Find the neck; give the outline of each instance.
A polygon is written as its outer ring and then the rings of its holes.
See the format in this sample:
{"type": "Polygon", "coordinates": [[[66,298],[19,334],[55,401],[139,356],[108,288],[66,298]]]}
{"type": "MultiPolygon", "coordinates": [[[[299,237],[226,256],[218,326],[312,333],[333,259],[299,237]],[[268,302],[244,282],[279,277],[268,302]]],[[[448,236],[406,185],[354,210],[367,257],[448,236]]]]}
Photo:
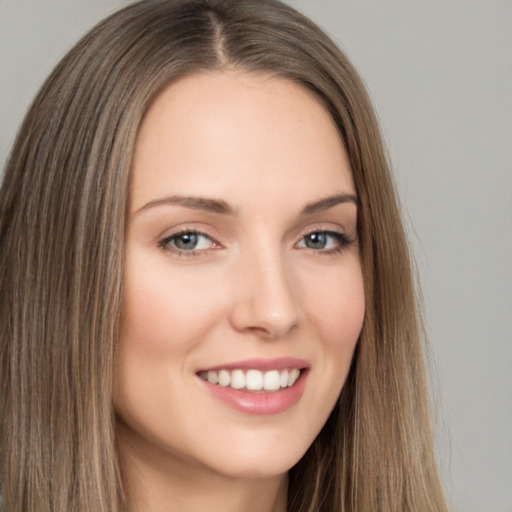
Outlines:
{"type": "Polygon", "coordinates": [[[130,488],[132,505],[132,512],[197,512],[207,510],[213,512],[286,512],[286,479],[279,482],[260,479],[251,481],[212,479],[208,480],[195,478],[188,481],[173,482],[160,478],[156,479],[147,477],[143,482],[133,483],[130,488]]]}

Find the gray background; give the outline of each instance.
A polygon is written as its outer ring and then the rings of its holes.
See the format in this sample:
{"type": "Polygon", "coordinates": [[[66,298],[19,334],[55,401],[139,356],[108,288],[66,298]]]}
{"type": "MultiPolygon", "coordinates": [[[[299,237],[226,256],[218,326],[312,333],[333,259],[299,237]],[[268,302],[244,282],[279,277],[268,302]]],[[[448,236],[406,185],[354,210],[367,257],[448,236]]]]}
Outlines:
{"type": "MultiPolygon", "coordinates": [[[[508,0],[372,0],[287,0],[322,25],[349,55],[367,82],[376,106],[393,162],[416,257],[424,296],[426,322],[431,342],[439,453],[445,486],[455,512],[512,512],[512,64],[512,1],[508,0]]],[[[99,19],[127,1],[115,0],[0,0],[0,160],[3,164],[21,118],[35,92],[53,66],[77,38],[99,19]]]]}

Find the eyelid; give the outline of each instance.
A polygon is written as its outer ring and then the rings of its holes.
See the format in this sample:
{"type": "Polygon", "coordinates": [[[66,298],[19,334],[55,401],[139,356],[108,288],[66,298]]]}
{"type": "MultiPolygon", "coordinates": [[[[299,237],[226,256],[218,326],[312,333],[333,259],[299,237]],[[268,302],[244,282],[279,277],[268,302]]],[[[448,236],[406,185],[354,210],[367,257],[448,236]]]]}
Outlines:
{"type": "Polygon", "coordinates": [[[314,253],[327,255],[341,252],[355,242],[356,238],[347,234],[345,230],[321,227],[316,227],[305,232],[300,239],[295,245],[297,248],[308,250],[314,253]],[[335,239],[337,243],[336,243],[335,247],[329,248],[321,248],[317,249],[308,247],[307,246],[297,247],[304,242],[307,237],[315,234],[325,234],[335,239]]]}
{"type": "Polygon", "coordinates": [[[159,248],[166,252],[171,253],[179,257],[191,257],[203,255],[211,250],[216,250],[222,248],[222,244],[219,243],[216,238],[207,233],[203,230],[195,228],[186,227],[182,227],[165,236],[159,237],[158,242],[159,248]],[[174,240],[185,234],[192,234],[207,238],[211,241],[212,245],[211,247],[187,250],[178,248],[171,243],[174,240]]]}

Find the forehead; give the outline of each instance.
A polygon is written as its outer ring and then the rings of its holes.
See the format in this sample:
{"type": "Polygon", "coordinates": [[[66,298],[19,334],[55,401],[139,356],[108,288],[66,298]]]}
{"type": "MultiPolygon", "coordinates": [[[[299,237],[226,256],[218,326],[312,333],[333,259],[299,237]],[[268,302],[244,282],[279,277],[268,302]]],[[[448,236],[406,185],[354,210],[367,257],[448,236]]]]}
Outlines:
{"type": "Polygon", "coordinates": [[[304,88],[286,79],[260,74],[231,71],[195,74],[174,82],[159,95],[149,110],[142,124],[137,141],[132,174],[132,196],[135,209],[141,202],[169,194],[206,194],[212,197],[232,195],[235,201],[256,194],[282,196],[300,185],[313,195],[327,196],[333,192],[353,193],[353,184],[347,156],[337,129],[331,117],[320,101],[304,88]]]}

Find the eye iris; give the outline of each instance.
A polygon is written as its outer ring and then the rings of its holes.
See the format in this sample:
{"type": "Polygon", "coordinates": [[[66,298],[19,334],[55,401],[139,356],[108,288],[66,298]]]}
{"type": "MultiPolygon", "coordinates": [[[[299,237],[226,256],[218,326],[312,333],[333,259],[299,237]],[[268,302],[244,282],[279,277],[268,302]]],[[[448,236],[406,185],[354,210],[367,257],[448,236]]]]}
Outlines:
{"type": "Polygon", "coordinates": [[[327,243],[327,235],[324,233],[317,232],[319,233],[311,233],[305,237],[305,243],[308,248],[315,249],[322,249],[326,247],[327,243]]]}
{"type": "Polygon", "coordinates": [[[194,233],[183,233],[178,236],[174,241],[174,245],[179,249],[186,250],[190,250],[194,249],[197,245],[198,241],[198,235],[194,233]]]}

